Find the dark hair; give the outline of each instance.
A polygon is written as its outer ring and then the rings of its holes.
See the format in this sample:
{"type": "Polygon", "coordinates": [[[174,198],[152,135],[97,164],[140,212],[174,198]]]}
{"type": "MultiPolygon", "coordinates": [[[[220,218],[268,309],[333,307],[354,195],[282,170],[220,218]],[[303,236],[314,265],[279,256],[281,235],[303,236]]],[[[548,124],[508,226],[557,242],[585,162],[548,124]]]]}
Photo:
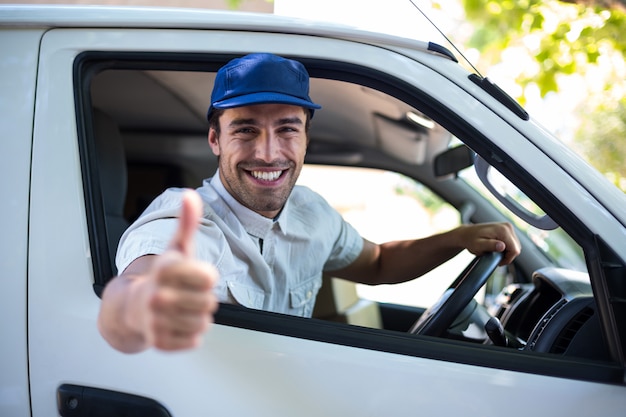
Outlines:
{"type": "Polygon", "coordinates": [[[220,127],[219,120],[220,116],[224,113],[225,109],[217,109],[217,108],[213,110],[209,119],[209,128],[211,128],[215,130],[218,137],[219,137],[221,132],[220,127]]]}

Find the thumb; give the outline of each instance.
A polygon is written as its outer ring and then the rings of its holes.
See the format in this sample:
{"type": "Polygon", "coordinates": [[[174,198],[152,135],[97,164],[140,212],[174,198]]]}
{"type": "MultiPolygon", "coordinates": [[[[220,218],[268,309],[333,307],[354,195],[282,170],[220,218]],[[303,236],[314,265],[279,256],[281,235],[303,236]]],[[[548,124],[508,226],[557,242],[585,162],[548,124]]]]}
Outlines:
{"type": "Polygon", "coordinates": [[[497,252],[502,252],[506,249],[506,245],[503,241],[497,240],[494,243],[494,251],[497,252]]]}
{"type": "Polygon", "coordinates": [[[199,221],[202,215],[202,202],[197,192],[190,190],[186,190],[182,197],[182,205],[179,218],[178,228],[175,235],[170,243],[170,249],[181,252],[184,257],[193,257],[195,252],[194,243],[194,235],[198,227],[199,221]]]}

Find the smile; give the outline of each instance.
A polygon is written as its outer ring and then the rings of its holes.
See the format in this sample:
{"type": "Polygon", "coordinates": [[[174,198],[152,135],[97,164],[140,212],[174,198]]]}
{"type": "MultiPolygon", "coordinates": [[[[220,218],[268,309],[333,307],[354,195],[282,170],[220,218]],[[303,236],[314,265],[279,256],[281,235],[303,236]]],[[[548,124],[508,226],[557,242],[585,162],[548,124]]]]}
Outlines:
{"type": "Polygon", "coordinates": [[[277,171],[250,171],[251,176],[255,178],[256,179],[266,181],[274,181],[280,177],[283,172],[284,171],[281,170],[277,171]]]}

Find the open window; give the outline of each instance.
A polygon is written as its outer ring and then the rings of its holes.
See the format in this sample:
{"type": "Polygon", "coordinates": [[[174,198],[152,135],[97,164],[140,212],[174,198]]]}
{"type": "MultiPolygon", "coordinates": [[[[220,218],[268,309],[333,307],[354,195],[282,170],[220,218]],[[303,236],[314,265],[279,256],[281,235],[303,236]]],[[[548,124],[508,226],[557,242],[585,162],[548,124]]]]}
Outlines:
{"type": "MultiPolygon", "coordinates": [[[[373,241],[424,236],[465,223],[508,221],[515,223],[525,250],[511,267],[497,268],[440,339],[407,333],[425,310],[433,306],[473,257],[465,252],[424,279],[399,287],[356,288],[332,281],[331,275],[326,280],[332,288],[325,305],[318,304],[316,318],[305,319],[223,305],[216,320],[220,324],[376,350],[512,370],[603,381],[618,381],[623,376],[615,361],[619,336],[606,336],[612,322],[603,318],[596,302],[599,290],[607,297],[619,290],[616,278],[607,286],[597,286],[588,274],[606,274],[601,260],[589,259],[591,253],[610,260],[611,255],[541,183],[525,173],[515,159],[500,152],[488,135],[446,106],[446,97],[431,97],[417,87],[385,73],[357,65],[298,56],[311,73],[311,96],[324,107],[312,121],[307,162],[300,182],[316,189],[359,228],[358,223],[376,227],[362,234],[373,241]],[[560,264],[544,246],[546,242],[517,223],[509,206],[501,207],[465,175],[474,158],[452,161],[440,157],[462,143],[468,156],[479,155],[480,160],[498,170],[549,216],[551,228],[566,237],[568,247],[558,246],[561,251],[569,251],[583,268],[560,264]],[[497,318],[507,343],[499,346],[485,326],[491,317],[497,318]],[[370,326],[352,318],[372,314],[378,317],[378,323],[370,326]],[[338,294],[349,294],[349,302],[338,294]]],[[[208,124],[204,118],[216,69],[235,56],[203,54],[178,54],[82,53],[75,68],[80,149],[94,267],[95,288],[98,293],[116,272],[113,260],[121,229],[137,218],[154,197],[168,187],[199,187],[203,179],[213,175],[218,164],[207,143],[208,124]]],[[[616,308],[611,320],[623,320],[624,312],[616,308]]]]}

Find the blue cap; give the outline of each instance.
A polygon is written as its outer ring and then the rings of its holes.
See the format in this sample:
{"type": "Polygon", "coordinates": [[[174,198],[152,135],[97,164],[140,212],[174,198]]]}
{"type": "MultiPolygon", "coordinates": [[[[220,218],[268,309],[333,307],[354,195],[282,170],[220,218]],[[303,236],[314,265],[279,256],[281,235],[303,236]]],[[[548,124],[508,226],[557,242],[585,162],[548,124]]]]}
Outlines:
{"type": "Polygon", "coordinates": [[[207,119],[211,116],[214,109],[226,109],[251,105],[274,103],[300,106],[310,110],[312,118],[314,109],[321,109],[320,105],[313,103],[309,96],[309,75],[305,68],[300,62],[265,53],[255,53],[231,60],[217,72],[216,78],[211,97],[211,104],[207,113],[207,119]]]}

